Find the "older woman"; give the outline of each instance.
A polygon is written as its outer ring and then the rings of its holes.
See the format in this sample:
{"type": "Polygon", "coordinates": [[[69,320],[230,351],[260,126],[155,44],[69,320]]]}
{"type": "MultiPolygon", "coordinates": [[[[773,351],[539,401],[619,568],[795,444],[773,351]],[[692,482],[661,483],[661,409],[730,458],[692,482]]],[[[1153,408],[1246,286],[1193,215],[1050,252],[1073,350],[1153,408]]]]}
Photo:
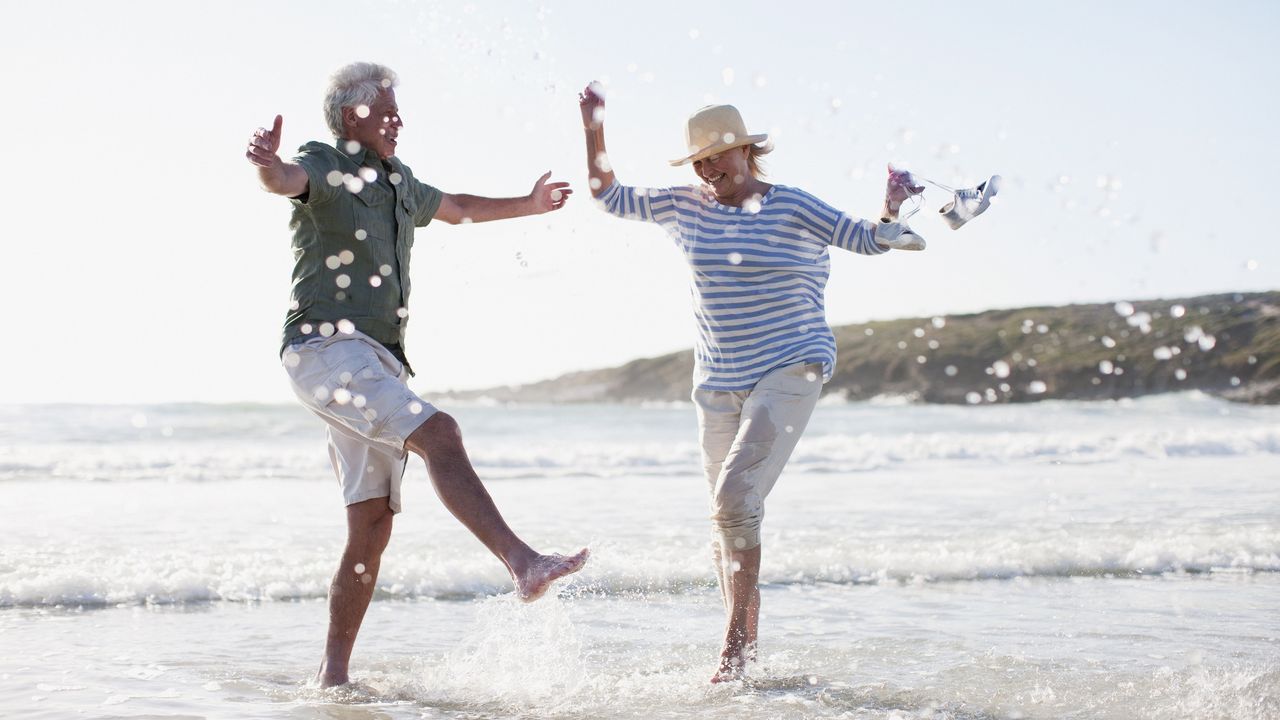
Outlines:
{"type": "Polygon", "coordinates": [[[602,96],[590,85],[580,95],[592,192],[606,211],[614,215],[659,224],[678,245],[690,267],[697,328],[693,400],[697,408],[706,477],[710,487],[716,568],[728,619],[719,665],[712,682],[738,677],[755,654],[760,600],[758,586],[764,501],[801,436],[835,362],[835,340],[824,315],[824,289],[829,273],[828,245],[871,256],[893,249],[923,249],[924,241],[895,219],[902,200],[921,191],[905,173],[891,173],[880,222],[860,220],[838,210],[798,188],[763,181],[759,157],[769,151],[766,134],[749,134],[737,109],[727,105],[707,106],[690,116],[685,130],[689,155],[670,162],[673,166],[691,164],[701,186],[641,189],[618,184],[605,152],[602,96]]]}

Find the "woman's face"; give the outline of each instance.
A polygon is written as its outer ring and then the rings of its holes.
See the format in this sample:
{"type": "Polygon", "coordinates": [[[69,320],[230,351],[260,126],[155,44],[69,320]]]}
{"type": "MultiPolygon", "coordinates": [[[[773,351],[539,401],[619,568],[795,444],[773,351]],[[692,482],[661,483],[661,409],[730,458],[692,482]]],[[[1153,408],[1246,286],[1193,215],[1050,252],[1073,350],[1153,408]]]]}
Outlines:
{"type": "Polygon", "coordinates": [[[716,196],[722,197],[731,195],[745,184],[751,178],[747,162],[749,150],[747,146],[735,147],[692,163],[694,172],[700,179],[712,188],[716,196]]]}

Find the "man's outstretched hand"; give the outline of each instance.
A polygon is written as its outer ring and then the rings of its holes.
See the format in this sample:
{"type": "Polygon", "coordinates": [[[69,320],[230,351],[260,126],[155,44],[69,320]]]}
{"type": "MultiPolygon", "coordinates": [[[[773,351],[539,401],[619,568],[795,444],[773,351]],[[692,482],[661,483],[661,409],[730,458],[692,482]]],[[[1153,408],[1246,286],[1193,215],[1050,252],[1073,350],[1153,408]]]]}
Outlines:
{"type": "Polygon", "coordinates": [[[562,208],[573,191],[569,187],[569,182],[547,182],[551,175],[550,170],[537,180],[529,196],[534,204],[535,213],[539,214],[544,213],[562,208]]]}
{"type": "Polygon", "coordinates": [[[284,162],[277,154],[281,141],[282,116],[277,115],[270,130],[259,127],[249,141],[246,157],[258,170],[259,179],[264,189],[273,193],[289,197],[298,197],[308,191],[308,179],[305,171],[297,165],[284,162]]]}
{"type": "Polygon", "coordinates": [[[264,168],[272,168],[279,165],[281,161],[277,154],[280,144],[282,121],[282,115],[277,115],[270,130],[259,127],[254,133],[249,142],[246,157],[252,164],[264,168]]]}

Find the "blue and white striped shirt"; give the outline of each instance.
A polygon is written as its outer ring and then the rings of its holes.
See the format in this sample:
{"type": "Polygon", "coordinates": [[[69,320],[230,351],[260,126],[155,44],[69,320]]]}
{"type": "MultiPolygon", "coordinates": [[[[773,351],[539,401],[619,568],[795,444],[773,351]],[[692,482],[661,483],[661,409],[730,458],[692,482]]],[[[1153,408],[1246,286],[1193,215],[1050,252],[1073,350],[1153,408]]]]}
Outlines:
{"type": "Polygon", "coordinates": [[[719,204],[699,186],[664,188],[633,188],[614,183],[597,199],[606,211],[618,217],[658,223],[685,254],[692,276],[691,291],[698,334],[695,350],[694,386],[707,390],[732,391],[749,390],[772,369],[799,362],[821,362],[825,381],[830,378],[836,358],[835,340],[825,318],[824,291],[830,268],[828,245],[870,256],[888,251],[874,241],[876,223],[851,217],[798,188],[774,185],[756,205],[741,208],[719,204]]]}

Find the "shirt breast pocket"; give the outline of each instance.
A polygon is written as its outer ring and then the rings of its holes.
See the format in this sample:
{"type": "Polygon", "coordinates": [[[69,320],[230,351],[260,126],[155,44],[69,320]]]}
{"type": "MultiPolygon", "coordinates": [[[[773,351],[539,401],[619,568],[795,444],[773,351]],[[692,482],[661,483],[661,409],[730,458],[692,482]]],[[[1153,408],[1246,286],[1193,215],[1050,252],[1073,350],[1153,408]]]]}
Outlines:
{"type": "Polygon", "coordinates": [[[395,242],[396,220],[391,191],[373,184],[367,184],[355,195],[356,201],[353,205],[357,239],[363,239],[360,231],[364,231],[365,236],[395,242]]]}
{"type": "MultiPolygon", "coordinates": [[[[407,227],[413,227],[417,225],[416,217],[420,207],[417,199],[409,193],[405,193],[399,200],[400,209],[398,220],[407,227]]],[[[407,238],[408,245],[412,247],[414,234],[410,231],[407,238]]]]}
{"type": "Polygon", "coordinates": [[[403,211],[411,223],[416,219],[419,206],[418,200],[409,193],[405,193],[400,199],[400,203],[403,211]]]}

